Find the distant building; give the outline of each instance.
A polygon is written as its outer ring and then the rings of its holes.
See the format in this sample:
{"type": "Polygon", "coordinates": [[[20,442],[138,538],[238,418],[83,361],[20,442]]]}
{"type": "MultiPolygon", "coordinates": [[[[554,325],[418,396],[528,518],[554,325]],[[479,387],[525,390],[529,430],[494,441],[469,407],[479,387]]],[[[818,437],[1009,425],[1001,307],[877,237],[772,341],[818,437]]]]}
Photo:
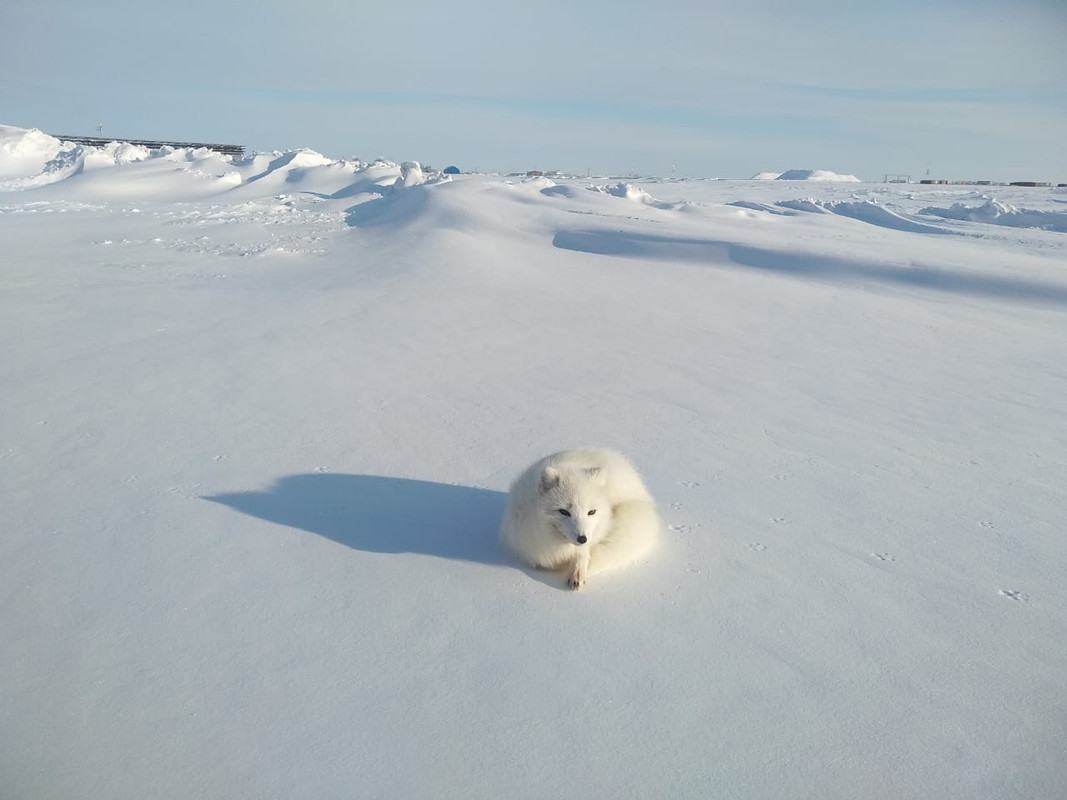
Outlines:
{"type": "Polygon", "coordinates": [[[460,174],[461,170],[456,166],[447,166],[443,171],[444,174],[455,175],[460,174]]]}
{"type": "Polygon", "coordinates": [[[541,177],[545,174],[540,170],[531,170],[526,173],[526,177],[541,177]]]}

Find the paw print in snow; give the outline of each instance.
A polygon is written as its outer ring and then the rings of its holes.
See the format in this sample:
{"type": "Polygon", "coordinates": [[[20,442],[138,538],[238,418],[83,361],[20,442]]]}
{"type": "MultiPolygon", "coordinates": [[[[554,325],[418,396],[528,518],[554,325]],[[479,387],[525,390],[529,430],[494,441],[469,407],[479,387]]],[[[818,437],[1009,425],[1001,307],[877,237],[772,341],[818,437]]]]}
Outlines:
{"type": "Polygon", "coordinates": [[[1024,603],[1030,602],[1030,596],[1023,592],[1022,591],[1001,589],[998,594],[1009,599],[1024,603]]]}

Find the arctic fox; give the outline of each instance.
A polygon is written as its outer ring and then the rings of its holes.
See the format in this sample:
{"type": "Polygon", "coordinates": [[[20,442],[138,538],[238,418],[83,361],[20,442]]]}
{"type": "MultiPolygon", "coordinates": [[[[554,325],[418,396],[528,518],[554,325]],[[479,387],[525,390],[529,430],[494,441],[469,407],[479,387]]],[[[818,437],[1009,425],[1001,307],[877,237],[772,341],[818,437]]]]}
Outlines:
{"type": "Polygon", "coordinates": [[[575,449],[549,455],[528,467],[512,484],[500,533],[501,541],[526,563],[542,569],[565,569],[569,572],[568,585],[576,591],[584,587],[588,576],[632,561],[646,553],[655,544],[661,525],[654,502],[634,467],[619,453],[604,449],[575,449]]]}

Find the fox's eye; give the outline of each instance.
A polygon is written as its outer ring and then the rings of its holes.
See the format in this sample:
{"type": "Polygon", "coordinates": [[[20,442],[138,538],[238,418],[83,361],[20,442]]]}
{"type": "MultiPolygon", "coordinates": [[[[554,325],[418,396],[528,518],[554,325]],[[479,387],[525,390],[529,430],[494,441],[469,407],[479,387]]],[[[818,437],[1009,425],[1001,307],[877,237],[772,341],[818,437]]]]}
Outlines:
{"type": "Polygon", "coordinates": [[[559,513],[560,514],[564,516],[569,517],[571,516],[570,512],[566,509],[558,509],[559,513]]]}
{"type": "Polygon", "coordinates": [[[595,514],[596,514],[596,509],[592,509],[587,512],[587,515],[591,516],[595,514]]]}

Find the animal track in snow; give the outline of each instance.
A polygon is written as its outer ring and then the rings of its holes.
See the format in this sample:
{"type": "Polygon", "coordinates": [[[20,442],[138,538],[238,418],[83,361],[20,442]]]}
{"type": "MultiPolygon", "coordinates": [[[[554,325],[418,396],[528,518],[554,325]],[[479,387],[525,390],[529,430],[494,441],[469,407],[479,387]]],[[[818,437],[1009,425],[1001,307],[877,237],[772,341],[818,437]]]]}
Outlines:
{"type": "Polygon", "coordinates": [[[978,521],[978,526],[989,530],[993,530],[997,527],[993,522],[989,521],[978,521]]]}
{"type": "Polygon", "coordinates": [[[1002,589],[997,593],[1004,597],[1023,603],[1029,603],[1031,599],[1029,595],[1021,591],[1015,590],[1008,590],[1002,589]]]}
{"type": "Polygon", "coordinates": [[[757,542],[753,542],[746,545],[746,548],[751,550],[755,552],[761,552],[766,551],[767,547],[761,543],[757,542]]]}
{"type": "Polygon", "coordinates": [[[788,520],[784,517],[773,517],[770,521],[775,524],[779,524],[786,523],[788,520]]]}
{"type": "Polygon", "coordinates": [[[687,534],[691,533],[691,528],[689,525],[679,524],[671,524],[667,526],[671,532],[683,534],[687,534]]]}
{"type": "Polygon", "coordinates": [[[682,481],[680,485],[690,488],[696,488],[700,486],[700,483],[696,481],[682,481]]]}
{"type": "Polygon", "coordinates": [[[891,554],[887,553],[873,553],[872,556],[877,559],[884,562],[893,562],[897,561],[897,558],[891,554]]]}

